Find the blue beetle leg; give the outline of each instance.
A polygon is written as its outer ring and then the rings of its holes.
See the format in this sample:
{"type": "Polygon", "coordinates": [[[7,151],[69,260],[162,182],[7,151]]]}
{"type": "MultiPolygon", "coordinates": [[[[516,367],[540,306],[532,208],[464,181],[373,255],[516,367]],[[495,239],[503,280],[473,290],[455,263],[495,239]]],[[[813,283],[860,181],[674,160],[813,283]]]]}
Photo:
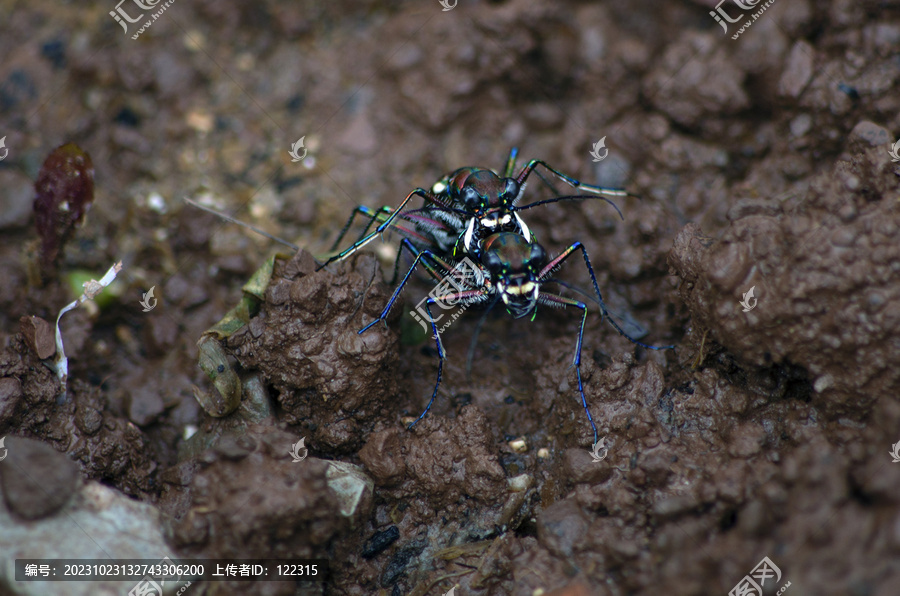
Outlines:
{"type": "Polygon", "coordinates": [[[432,395],[425,409],[419,417],[408,426],[409,430],[426,415],[430,409],[435,399],[442,377],[443,362],[446,358],[446,354],[443,347],[438,330],[435,324],[435,320],[430,311],[430,305],[435,304],[439,301],[452,304],[461,300],[474,301],[479,301],[489,294],[485,290],[479,289],[473,290],[466,290],[436,297],[429,297],[425,302],[425,306],[433,331],[433,338],[435,339],[439,358],[438,374],[432,395]]]}
{"type": "MultiPolygon", "coordinates": [[[[359,331],[358,334],[362,334],[377,323],[379,321],[385,321],[389,312],[405,286],[419,262],[427,258],[440,259],[428,249],[415,252],[416,249],[408,239],[401,241],[404,246],[408,244],[407,248],[416,254],[414,261],[408,270],[400,284],[397,287],[379,317],[371,322],[359,331]]],[[[427,270],[430,266],[425,264],[427,270]]]]}
{"type": "Polygon", "coordinates": [[[357,206],[353,211],[350,217],[341,230],[337,238],[329,250],[329,252],[335,251],[351,226],[357,214],[369,216],[369,220],[360,236],[358,240],[365,236],[372,224],[380,219],[385,220],[384,214],[391,214],[391,208],[387,206],[383,206],[377,210],[373,210],[365,206],[357,206]]]}
{"type": "Polygon", "coordinates": [[[394,221],[406,206],[413,196],[421,196],[427,201],[439,206],[444,206],[442,202],[435,196],[427,190],[421,188],[417,188],[408,194],[406,197],[396,209],[391,211],[387,217],[375,230],[359,240],[339,254],[332,257],[315,270],[320,270],[333,262],[343,260],[353,254],[372,240],[383,233],[394,221]]]}
{"type": "Polygon", "coordinates": [[[581,322],[579,328],[573,365],[575,369],[578,382],[578,389],[582,402],[583,407],[593,432],[594,439],[593,443],[596,444],[597,440],[597,430],[586,401],[580,367],[581,363],[581,354],[583,343],[583,337],[587,314],[587,309],[585,304],[576,300],[552,294],[542,294],[540,299],[542,303],[550,305],[563,306],[573,306],[582,310],[582,315],[581,322]]]}
{"type": "Polygon", "coordinates": [[[434,297],[429,297],[425,304],[426,309],[433,332],[433,336],[435,340],[439,359],[437,377],[433,392],[429,401],[425,409],[416,420],[409,424],[408,431],[427,414],[435,400],[442,377],[443,362],[445,358],[445,354],[435,322],[430,310],[430,305],[436,302],[434,297]]]}
{"type": "Polygon", "coordinates": [[[655,350],[674,349],[675,345],[657,346],[646,344],[633,338],[624,331],[609,314],[604,303],[595,274],[590,262],[587,252],[582,243],[576,242],[567,248],[558,256],[549,262],[538,275],[538,279],[543,281],[545,277],[558,267],[576,250],[581,250],[585,264],[589,274],[600,305],[602,316],[616,329],[619,334],[627,339],[634,344],[648,349],[655,350]]]}

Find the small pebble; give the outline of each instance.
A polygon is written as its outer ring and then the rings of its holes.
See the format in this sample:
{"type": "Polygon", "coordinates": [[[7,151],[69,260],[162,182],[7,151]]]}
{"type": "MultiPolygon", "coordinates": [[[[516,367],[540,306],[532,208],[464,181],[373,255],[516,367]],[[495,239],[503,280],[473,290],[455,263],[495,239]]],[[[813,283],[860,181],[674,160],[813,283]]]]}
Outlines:
{"type": "Polygon", "coordinates": [[[147,198],[147,205],[149,209],[156,212],[161,214],[165,213],[167,209],[165,201],[159,193],[155,192],[151,192],[147,198]]]}
{"type": "Polygon", "coordinates": [[[808,114],[804,113],[797,116],[790,122],[790,126],[791,134],[795,137],[802,137],[812,128],[812,117],[808,114]]]}
{"type": "Polygon", "coordinates": [[[50,516],[64,506],[69,500],[76,490],[80,476],[77,466],[65,456],[46,444],[39,441],[11,436],[6,438],[5,445],[8,455],[0,468],[0,482],[6,503],[11,512],[21,518],[28,520],[36,520],[50,516]]]}
{"type": "Polygon", "coordinates": [[[243,437],[236,439],[233,437],[224,437],[216,446],[214,450],[227,459],[232,460],[239,460],[248,456],[254,450],[256,445],[252,438],[247,437],[243,437]]]}
{"type": "Polygon", "coordinates": [[[813,59],[815,51],[809,43],[803,41],[799,41],[792,47],[779,83],[779,92],[783,95],[795,98],[800,95],[809,83],[812,77],[814,64],[813,59]]]}
{"type": "Polygon", "coordinates": [[[80,404],[76,409],[75,420],[75,424],[81,431],[90,436],[95,434],[101,428],[103,421],[102,414],[95,408],[80,404]]]}
{"type": "Polygon", "coordinates": [[[212,115],[206,112],[202,112],[194,110],[189,113],[186,118],[186,122],[188,126],[198,132],[205,134],[213,130],[214,120],[212,115]]]}
{"type": "Polygon", "coordinates": [[[519,438],[509,441],[508,445],[514,452],[519,453],[524,453],[528,451],[528,446],[524,439],[519,438]]]}

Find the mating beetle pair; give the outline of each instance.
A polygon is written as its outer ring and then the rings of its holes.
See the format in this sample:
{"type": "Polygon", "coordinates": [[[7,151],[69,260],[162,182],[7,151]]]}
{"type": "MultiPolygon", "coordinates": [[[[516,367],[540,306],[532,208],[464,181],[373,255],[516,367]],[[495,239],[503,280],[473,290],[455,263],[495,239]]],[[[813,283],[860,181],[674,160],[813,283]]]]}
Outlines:
{"type": "MultiPolygon", "coordinates": [[[[427,414],[435,399],[441,380],[445,353],[431,309],[434,304],[484,304],[490,309],[500,301],[514,318],[534,317],[538,304],[556,307],[574,306],[582,311],[573,364],[576,372],[579,394],[597,443],[597,431],[585,398],[581,374],[581,352],[588,307],[583,302],[546,291],[547,284],[568,285],[551,276],[570,255],[580,251],[593,286],[601,312],[619,333],[635,344],[654,350],[670,349],[675,346],[651,346],[632,338],[609,316],[586,250],[580,242],[574,242],[551,260],[519,213],[541,205],[565,200],[602,199],[614,207],[622,218],[621,211],[606,196],[620,197],[629,196],[628,191],[585,184],[562,173],[540,160],[531,160],[515,175],[517,149],[512,149],[501,177],[487,169],[464,167],[441,178],[429,190],[418,188],[409,193],[396,209],[386,206],[376,210],[362,206],[356,208],[334,244],[335,249],[359,214],[370,218],[358,240],[319,267],[347,258],[386,230],[394,230],[403,235],[400,253],[405,249],[415,258],[379,317],[360,330],[360,335],[386,317],[419,263],[441,284],[424,302],[437,347],[439,362],[437,378],[432,395],[424,411],[409,427],[413,426],[427,414]],[[529,175],[541,166],[569,186],[592,194],[555,197],[520,206],[529,175]],[[418,209],[405,211],[413,196],[421,196],[426,204],[418,209]],[[378,227],[369,232],[377,221],[378,227]]],[[[396,282],[399,254],[393,278],[396,282]]]]}

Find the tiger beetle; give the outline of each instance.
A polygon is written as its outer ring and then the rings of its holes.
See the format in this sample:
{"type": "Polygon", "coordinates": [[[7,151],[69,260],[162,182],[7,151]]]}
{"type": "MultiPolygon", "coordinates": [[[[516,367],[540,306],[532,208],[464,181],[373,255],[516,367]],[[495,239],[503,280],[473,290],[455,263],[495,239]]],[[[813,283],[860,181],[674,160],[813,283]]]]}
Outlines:
{"type": "Polygon", "coordinates": [[[527,242],[531,240],[531,232],[519,213],[538,206],[565,200],[600,199],[609,203],[624,218],[616,205],[603,195],[619,197],[634,196],[624,190],[585,184],[560,172],[541,160],[531,160],[514,176],[518,152],[514,147],[510,152],[502,177],[490,170],[476,167],[463,167],[442,177],[428,190],[417,188],[410,192],[396,209],[386,206],[376,210],[363,206],[357,207],[341,231],[332,248],[334,250],[347,232],[357,214],[368,216],[369,221],[358,240],[351,246],[320,265],[319,270],[333,262],[345,259],[391,227],[405,235],[432,244],[444,257],[464,255],[479,259],[482,240],[491,233],[513,232],[521,235],[527,242]],[[545,178],[535,169],[541,165],[555,176],[573,188],[595,193],[591,195],[560,196],[535,202],[524,206],[517,205],[526,188],[528,176],[534,172],[546,182],[545,178]],[[423,208],[407,212],[403,211],[414,195],[425,199],[426,204],[423,208]],[[397,219],[412,223],[414,230],[399,226],[397,219]],[[380,223],[373,232],[367,233],[376,220],[380,223]]]}
{"type": "MultiPolygon", "coordinates": [[[[673,349],[675,346],[652,346],[632,338],[609,316],[585,247],[576,241],[548,262],[546,250],[533,236],[517,212],[536,206],[564,200],[600,198],[610,203],[622,217],[614,203],[605,198],[590,195],[558,197],[532,203],[523,207],[517,206],[529,174],[540,164],[572,187],[615,196],[633,196],[625,191],[584,184],[559,172],[540,160],[531,161],[513,178],[517,149],[512,149],[502,178],[489,170],[471,167],[462,168],[442,178],[428,191],[418,188],[408,195],[395,211],[387,206],[375,211],[359,206],[342,230],[335,246],[343,238],[357,213],[369,216],[369,222],[358,241],[322,265],[347,258],[389,227],[403,234],[400,253],[405,249],[414,256],[414,260],[378,318],[357,332],[362,334],[379,322],[383,322],[419,263],[437,281],[451,280],[453,290],[443,285],[443,291],[424,300],[439,358],[437,378],[431,398],[422,414],[409,425],[409,430],[429,412],[439,389],[446,354],[430,307],[439,303],[488,306],[488,311],[501,301],[514,318],[535,317],[538,304],[561,308],[572,306],[582,311],[573,363],[576,373],[581,401],[597,443],[597,430],[587,404],[580,369],[584,330],[588,309],[584,302],[545,291],[545,284],[569,285],[550,276],[577,250],[581,253],[602,313],[619,334],[635,344],[651,350],[673,349]],[[417,194],[430,203],[418,210],[401,213],[411,198],[417,194]],[[418,248],[410,238],[429,243],[429,248],[418,248]],[[414,224],[414,229],[400,226],[397,219],[414,224]],[[367,231],[377,220],[381,223],[372,234],[367,231]],[[463,272],[460,267],[464,262],[472,272],[463,272]]],[[[399,253],[395,269],[395,281],[400,258],[399,253]]]]}
{"type": "MultiPolygon", "coordinates": [[[[597,443],[597,430],[588,407],[580,371],[584,329],[587,317],[587,305],[581,301],[544,291],[545,284],[554,283],[568,285],[550,276],[566,259],[577,251],[581,253],[599,303],[602,314],[619,333],[633,343],[651,350],[673,349],[675,346],[652,346],[631,338],[609,315],[602,297],[590,259],[582,243],[574,242],[557,256],[548,262],[545,249],[535,240],[528,241],[521,235],[510,232],[499,232],[484,238],[481,261],[476,264],[482,274],[473,276],[477,281],[462,289],[437,296],[429,296],[425,304],[436,345],[439,359],[437,378],[431,398],[422,414],[409,425],[410,429],[428,413],[435,399],[442,377],[443,360],[447,357],[430,307],[439,302],[469,304],[489,303],[489,309],[501,301],[514,318],[535,317],[538,304],[561,308],[572,306],[582,311],[573,363],[576,373],[579,395],[597,443]]],[[[400,244],[417,256],[378,318],[372,321],[357,333],[362,334],[380,321],[384,321],[415,268],[420,262],[431,272],[436,265],[447,271],[459,270],[429,249],[419,250],[405,237],[400,244]]]]}

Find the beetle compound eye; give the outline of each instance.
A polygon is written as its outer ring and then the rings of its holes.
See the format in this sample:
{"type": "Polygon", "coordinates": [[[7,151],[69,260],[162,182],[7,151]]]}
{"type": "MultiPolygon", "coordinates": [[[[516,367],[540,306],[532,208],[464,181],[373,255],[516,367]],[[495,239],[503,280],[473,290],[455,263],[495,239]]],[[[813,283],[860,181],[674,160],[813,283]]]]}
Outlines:
{"type": "Polygon", "coordinates": [[[474,211],[480,208],[482,201],[477,191],[471,187],[465,187],[461,193],[461,197],[467,209],[474,211]]]}
{"type": "Polygon", "coordinates": [[[546,252],[540,244],[534,243],[531,245],[531,249],[529,261],[532,266],[539,266],[543,265],[546,261],[546,252]]]}

